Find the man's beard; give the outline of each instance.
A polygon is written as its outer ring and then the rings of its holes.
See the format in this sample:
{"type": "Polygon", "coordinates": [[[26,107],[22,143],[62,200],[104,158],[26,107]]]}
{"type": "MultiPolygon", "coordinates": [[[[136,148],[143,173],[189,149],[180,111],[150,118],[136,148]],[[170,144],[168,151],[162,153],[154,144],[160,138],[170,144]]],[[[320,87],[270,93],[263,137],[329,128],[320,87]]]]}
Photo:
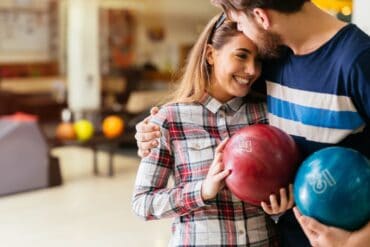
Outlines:
{"type": "Polygon", "coordinates": [[[258,52],[262,58],[278,58],[280,55],[282,51],[283,46],[282,45],[282,41],[281,37],[277,34],[275,33],[269,32],[261,28],[259,28],[259,35],[257,43],[258,52]]]}

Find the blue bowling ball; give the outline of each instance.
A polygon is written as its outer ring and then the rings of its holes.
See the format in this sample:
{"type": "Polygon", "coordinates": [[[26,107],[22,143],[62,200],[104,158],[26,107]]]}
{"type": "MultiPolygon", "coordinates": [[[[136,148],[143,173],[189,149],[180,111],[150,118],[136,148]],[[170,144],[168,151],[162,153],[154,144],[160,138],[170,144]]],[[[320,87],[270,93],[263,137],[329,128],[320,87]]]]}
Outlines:
{"type": "Polygon", "coordinates": [[[349,230],[356,230],[362,226],[370,220],[370,163],[368,159],[358,152],[352,149],[340,147],[328,147],[314,153],[303,162],[298,171],[294,183],[294,195],[297,207],[302,214],[315,218],[325,224],[338,227],[349,230]]]}

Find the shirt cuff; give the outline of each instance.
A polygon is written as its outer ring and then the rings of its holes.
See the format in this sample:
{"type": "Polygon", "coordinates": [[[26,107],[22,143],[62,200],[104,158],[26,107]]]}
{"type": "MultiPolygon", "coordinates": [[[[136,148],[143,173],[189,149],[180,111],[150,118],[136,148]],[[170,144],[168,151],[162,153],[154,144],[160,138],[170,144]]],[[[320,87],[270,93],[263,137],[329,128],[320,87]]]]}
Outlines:
{"type": "Polygon", "coordinates": [[[185,207],[189,209],[194,209],[205,206],[206,205],[202,198],[201,193],[201,191],[202,181],[198,181],[196,182],[192,182],[185,185],[184,192],[184,198],[183,196],[184,201],[183,202],[185,207]]]}

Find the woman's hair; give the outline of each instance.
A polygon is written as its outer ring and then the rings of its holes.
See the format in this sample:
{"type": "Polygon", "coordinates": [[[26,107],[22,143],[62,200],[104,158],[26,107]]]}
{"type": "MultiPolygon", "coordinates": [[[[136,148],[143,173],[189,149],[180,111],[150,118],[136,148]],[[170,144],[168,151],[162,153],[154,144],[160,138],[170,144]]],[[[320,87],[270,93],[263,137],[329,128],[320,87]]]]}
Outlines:
{"type": "Polygon", "coordinates": [[[214,49],[219,50],[234,36],[241,34],[237,29],[236,23],[227,20],[225,14],[222,13],[214,17],[207,25],[193,47],[187,59],[187,62],[178,87],[172,96],[171,102],[190,102],[199,101],[204,94],[208,89],[210,85],[211,66],[207,63],[206,54],[208,44],[213,46],[214,49]]]}

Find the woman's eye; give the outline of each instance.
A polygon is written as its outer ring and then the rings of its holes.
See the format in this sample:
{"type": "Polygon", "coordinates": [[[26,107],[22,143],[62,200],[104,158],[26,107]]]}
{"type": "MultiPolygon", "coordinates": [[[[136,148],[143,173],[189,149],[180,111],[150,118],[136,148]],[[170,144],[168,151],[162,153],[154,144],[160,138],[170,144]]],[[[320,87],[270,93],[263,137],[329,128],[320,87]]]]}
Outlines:
{"type": "Polygon", "coordinates": [[[241,59],[246,59],[248,57],[247,54],[236,54],[237,57],[241,59]]]}

